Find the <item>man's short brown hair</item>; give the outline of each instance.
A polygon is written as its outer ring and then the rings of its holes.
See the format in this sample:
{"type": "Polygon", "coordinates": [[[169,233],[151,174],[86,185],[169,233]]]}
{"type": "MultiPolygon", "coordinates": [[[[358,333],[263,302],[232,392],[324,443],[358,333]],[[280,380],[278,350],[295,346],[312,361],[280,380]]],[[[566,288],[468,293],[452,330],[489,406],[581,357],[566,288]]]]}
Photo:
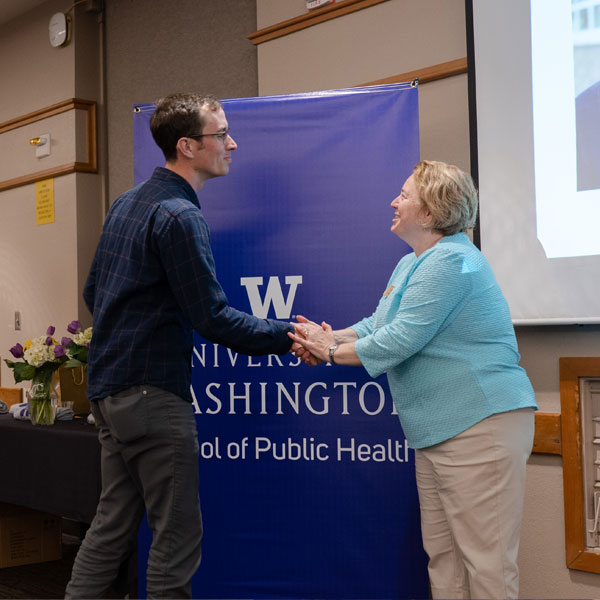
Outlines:
{"type": "Polygon", "coordinates": [[[177,157],[177,141],[183,137],[202,134],[205,122],[201,109],[205,107],[209,110],[216,111],[222,108],[222,104],[217,99],[210,95],[203,95],[195,93],[175,93],[164,97],[156,103],[156,109],[151,118],[150,125],[152,135],[156,143],[162,151],[167,161],[174,161],[177,157]]]}

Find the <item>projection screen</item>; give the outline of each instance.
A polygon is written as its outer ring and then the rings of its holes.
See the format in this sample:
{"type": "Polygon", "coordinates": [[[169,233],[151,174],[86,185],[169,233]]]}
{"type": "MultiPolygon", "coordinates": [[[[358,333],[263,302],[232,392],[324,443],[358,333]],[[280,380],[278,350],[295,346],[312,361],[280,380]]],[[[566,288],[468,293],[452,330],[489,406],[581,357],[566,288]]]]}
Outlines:
{"type": "Polygon", "coordinates": [[[481,249],[487,257],[508,300],[514,323],[518,325],[539,324],[600,323],[600,125],[600,0],[507,0],[492,2],[476,0],[466,6],[472,13],[472,31],[475,102],[471,102],[471,119],[476,118],[476,163],[480,193],[480,233],[481,249]]]}

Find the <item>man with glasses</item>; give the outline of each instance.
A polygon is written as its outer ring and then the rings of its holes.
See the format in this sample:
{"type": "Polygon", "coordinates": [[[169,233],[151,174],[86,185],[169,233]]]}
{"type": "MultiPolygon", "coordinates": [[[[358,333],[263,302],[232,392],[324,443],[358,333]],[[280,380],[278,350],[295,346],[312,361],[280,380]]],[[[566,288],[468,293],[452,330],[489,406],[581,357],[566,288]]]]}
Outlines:
{"type": "Polygon", "coordinates": [[[77,555],[66,593],[67,598],[100,598],[115,579],[120,565],[135,548],[138,528],[145,511],[153,534],[147,570],[147,598],[191,598],[191,579],[200,564],[202,528],[198,489],[198,440],[190,390],[193,329],[208,340],[249,355],[282,354],[290,350],[292,326],[284,322],[258,318],[228,306],[226,297],[216,278],[208,228],[196,195],[208,179],[229,174],[232,153],[238,146],[230,135],[222,104],[212,97],[193,94],[173,94],[159,101],[150,123],[153,138],[166,156],[165,168],[156,168],[151,178],[119,197],[110,208],[83,293],[95,323],[88,361],[88,395],[102,446],[102,493],[95,517],[77,555]]]}

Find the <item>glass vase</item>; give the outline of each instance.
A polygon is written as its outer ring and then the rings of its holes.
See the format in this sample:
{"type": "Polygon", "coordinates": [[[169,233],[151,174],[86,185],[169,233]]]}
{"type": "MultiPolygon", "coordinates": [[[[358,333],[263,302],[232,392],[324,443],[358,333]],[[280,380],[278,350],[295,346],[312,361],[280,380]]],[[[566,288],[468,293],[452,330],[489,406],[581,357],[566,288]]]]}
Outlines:
{"type": "Polygon", "coordinates": [[[37,373],[33,378],[31,388],[26,394],[30,418],[32,425],[52,425],[55,419],[58,402],[58,398],[56,392],[51,384],[52,382],[53,371],[46,370],[37,373]]]}

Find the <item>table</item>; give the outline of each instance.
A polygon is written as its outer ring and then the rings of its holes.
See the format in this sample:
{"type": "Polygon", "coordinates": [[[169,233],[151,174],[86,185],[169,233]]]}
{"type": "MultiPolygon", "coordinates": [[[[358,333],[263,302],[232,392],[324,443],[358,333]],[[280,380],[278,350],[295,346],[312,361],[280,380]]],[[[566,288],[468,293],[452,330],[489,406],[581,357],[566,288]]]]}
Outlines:
{"type": "MultiPolygon", "coordinates": [[[[0,501],[23,506],[61,516],[81,523],[90,524],[95,514],[101,490],[101,478],[100,461],[101,447],[95,426],[87,424],[86,418],[77,417],[68,421],[57,421],[51,426],[33,426],[29,421],[15,419],[11,414],[2,414],[0,420],[0,501]]],[[[113,587],[122,595],[129,594],[130,599],[137,597],[137,546],[123,563],[113,587]]]]}
{"type": "Polygon", "coordinates": [[[101,489],[100,458],[101,449],[96,428],[86,422],[85,418],[78,418],[68,421],[57,421],[51,426],[34,426],[28,421],[17,420],[10,414],[0,415],[0,501],[54,514],[83,523],[91,523],[95,513],[101,489]]]}

